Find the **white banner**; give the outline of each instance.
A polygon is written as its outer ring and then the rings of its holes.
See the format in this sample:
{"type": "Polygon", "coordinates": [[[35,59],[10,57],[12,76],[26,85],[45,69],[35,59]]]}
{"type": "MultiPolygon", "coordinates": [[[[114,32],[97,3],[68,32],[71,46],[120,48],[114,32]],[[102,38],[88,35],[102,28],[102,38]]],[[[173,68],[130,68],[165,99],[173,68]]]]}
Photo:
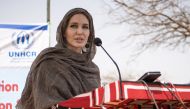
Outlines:
{"type": "Polygon", "coordinates": [[[29,67],[41,50],[49,46],[49,36],[48,25],[47,23],[45,24],[0,24],[0,58],[1,62],[0,63],[0,67],[29,67]]]}
{"type": "Polygon", "coordinates": [[[3,72],[1,70],[0,75],[0,109],[15,109],[15,107],[21,95],[21,93],[23,89],[25,83],[26,77],[29,71],[25,69],[21,68],[13,68],[15,69],[11,69],[3,72]]]}

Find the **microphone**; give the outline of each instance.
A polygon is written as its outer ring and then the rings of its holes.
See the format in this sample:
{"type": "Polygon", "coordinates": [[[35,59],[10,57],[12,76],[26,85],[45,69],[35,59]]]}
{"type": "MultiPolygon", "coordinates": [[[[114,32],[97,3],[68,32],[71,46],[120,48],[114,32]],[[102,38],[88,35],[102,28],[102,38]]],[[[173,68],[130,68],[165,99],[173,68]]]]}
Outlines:
{"type": "Polygon", "coordinates": [[[96,46],[100,46],[109,57],[115,65],[118,71],[119,78],[120,84],[120,99],[123,99],[122,94],[123,96],[122,84],[122,80],[120,70],[117,64],[114,60],[105,49],[102,45],[102,42],[100,38],[96,38],[94,39],[94,43],[96,46]]]}

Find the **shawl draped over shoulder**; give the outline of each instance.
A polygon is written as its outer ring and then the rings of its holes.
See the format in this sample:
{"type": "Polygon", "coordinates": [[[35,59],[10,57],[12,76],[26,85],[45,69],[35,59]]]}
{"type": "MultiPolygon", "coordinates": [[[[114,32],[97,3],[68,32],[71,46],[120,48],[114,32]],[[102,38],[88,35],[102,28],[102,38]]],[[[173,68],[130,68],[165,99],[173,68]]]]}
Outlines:
{"type": "Polygon", "coordinates": [[[99,70],[96,64],[92,62],[92,60],[96,52],[95,44],[93,44],[94,34],[94,30],[92,18],[90,14],[84,9],[80,8],[74,8],[68,12],[60,23],[57,30],[56,37],[57,43],[55,47],[50,47],[43,50],[37,57],[34,61],[31,67],[26,80],[25,86],[22,93],[21,97],[17,104],[16,109],[47,109],[61,101],[66,100],[76,95],[90,91],[100,86],[100,75],[99,70]],[[69,20],[73,15],[78,13],[82,13],[87,17],[89,21],[90,35],[87,44],[88,44],[82,54],[74,52],[66,47],[66,43],[65,38],[63,35],[67,26],[69,20]]]}

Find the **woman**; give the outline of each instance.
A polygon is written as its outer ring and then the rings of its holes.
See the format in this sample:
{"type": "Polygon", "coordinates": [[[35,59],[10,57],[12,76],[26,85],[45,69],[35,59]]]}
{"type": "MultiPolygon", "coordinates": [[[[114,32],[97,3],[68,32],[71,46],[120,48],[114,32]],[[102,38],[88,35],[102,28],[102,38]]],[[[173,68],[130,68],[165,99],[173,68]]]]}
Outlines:
{"type": "Polygon", "coordinates": [[[94,31],[93,20],[91,16],[85,9],[79,8],[74,8],[69,11],[64,17],[60,23],[57,29],[56,37],[57,43],[55,47],[51,47],[44,50],[40,53],[31,66],[21,98],[18,103],[17,106],[18,109],[47,109],[51,107],[61,101],[66,100],[76,95],[90,91],[100,86],[100,77],[99,70],[96,64],[93,63],[92,60],[96,52],[95,46],[93,42],[94,38],[94,31]]]}

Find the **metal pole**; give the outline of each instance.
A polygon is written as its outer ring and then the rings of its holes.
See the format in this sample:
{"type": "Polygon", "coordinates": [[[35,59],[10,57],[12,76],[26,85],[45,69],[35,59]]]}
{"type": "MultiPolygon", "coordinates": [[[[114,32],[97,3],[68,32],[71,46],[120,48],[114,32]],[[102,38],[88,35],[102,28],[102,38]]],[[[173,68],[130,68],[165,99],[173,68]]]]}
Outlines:
{"type": "Polygon", "coordinates": [[[47,21],[49,24],[50,20],[50,0],[47,0],[47,21]]]}
{"type": "Polygon", "coordinates": [[[47,20],[49,33],[49,45],[50,47],[51,38],[50,40],[51,33],[50,30],[51,32],[50,27],[51,21],[50,23],[51,19],[50,21],[50,0],[47,0],[47,20]]]}

